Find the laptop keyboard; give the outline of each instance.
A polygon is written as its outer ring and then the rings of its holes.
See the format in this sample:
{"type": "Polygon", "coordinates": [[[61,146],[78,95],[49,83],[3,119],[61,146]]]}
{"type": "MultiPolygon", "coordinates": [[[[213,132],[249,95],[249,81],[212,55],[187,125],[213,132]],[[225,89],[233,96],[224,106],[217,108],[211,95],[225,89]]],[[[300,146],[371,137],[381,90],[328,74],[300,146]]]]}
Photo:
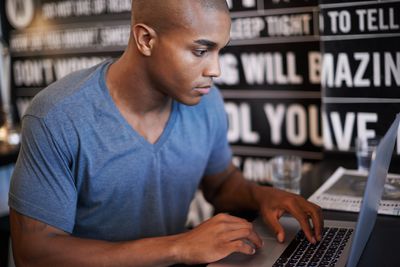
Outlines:
{"type": "Polygon", "coordinates": [[[341,254],[353,231],[353,229],[343,228],[333,228],[325,227],[323,230],[323,235],[321,241],[314,245],[308,242],[303,231],[299,231],[296,236],[282,254],[278,260],[274,263],[273,267],[288,266],[305,266],[309,267],[316,266],[335,266],[341,254]]]}

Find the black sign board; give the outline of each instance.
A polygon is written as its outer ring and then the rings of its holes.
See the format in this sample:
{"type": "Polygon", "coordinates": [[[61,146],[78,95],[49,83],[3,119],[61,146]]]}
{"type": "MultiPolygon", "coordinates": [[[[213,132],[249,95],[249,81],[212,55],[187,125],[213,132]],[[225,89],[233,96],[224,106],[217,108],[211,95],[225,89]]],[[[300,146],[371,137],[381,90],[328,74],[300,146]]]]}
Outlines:
{"type": "MultiPolygon", "coordinates": [[[[323,99],[323,109],[325,150],[334,151],[345,151],[354,152],[354,141],[357,136],[371,137],[383,135],[400,109],[400,1],[353,1],[349,2],[320,0],[321,20],[320,26],[321,32],[321,80],[323,99]]],[[[395,155],[400,155],[398,144],[395,155]]]]}

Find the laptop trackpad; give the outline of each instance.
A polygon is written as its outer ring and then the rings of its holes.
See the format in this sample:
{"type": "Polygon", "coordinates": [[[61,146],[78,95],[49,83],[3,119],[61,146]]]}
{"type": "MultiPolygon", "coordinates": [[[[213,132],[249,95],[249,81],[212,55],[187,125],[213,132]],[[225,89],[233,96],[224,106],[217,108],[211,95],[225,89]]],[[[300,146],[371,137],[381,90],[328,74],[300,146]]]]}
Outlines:
{"type": "Polygon", "coordinates": [[[215,267],[243,266],[271,266],[279,257],[287,246],[289,244],[300,228],[298,222],[291,217],[283,217],[279,220],[284,227],[286,236],[285,241],[283,244],[277,242],[275,234],[270,231],[265,225],[260,218],[257,219],[253,222],[255,231],[260,235],[264,242],[264,247],[258,250],[255,255],[246,255],[238,253],[231,254],[231,255],[224,259],[215,263],[209,265],[210,267],[214,266],[215,267]]]}

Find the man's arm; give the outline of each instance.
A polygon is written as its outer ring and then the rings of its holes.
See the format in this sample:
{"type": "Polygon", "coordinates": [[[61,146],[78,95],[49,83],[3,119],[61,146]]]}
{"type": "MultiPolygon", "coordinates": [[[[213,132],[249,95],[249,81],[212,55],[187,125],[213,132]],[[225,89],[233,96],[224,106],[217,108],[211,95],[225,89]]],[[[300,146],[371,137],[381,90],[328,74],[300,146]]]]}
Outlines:
{"type": "Polygon", "coordinates": [[[255,253],[255,249],[246,240],[251,241],[256,247],[260,247],[262,242],[252,229],[252,225],[245,220],[224,214],[219,215],[205,222],[193,230],[182,234],[164,237],[148,238],[134,241],[120,242],[109,242],[77,238],[46,224],[25,216],[11,209],[10,214],[11,232],[14,257],[17,266],[69,266],[74,267],[79,266],[84,267],[97,266],[166,266],[178,263],[195,264],[213,262],[223,258],[234,252],[238,252],[251,255],[255,253]]]}
{"type": "Polygon", "coordinates": [[[10,214],[11,233],[14,258],[17,266],[163,266],[176,263],[178,255],[174,245],[176,237],[153,238],[145,239],[138,241],[114,243],[73,237],[63,231],[36,220],[27,217],[11,209],[10,214]]]}
{"type": "Polygon", "coordinates": [[[217,210],[228,211],[237,211],[252,210],[259,211],[265,222],[276,233],[278,241],[283,242],[285,237],[284,230],[279,222],[279,218],[285,213],[289,213],[298,220],[308,240],[313,243],[321,239],[321,233],[323,226],[322,211],[320,207],[307,201],[300,196],[265,186],[260,186],[252,182],[245,180],[241,172],[232,164],[226,170],[215,175],[205,176],[202,182],[202,186],[205,198],[215,206],[217,210]],[[310,223],[311,218],[312,226],[310,223]]]}

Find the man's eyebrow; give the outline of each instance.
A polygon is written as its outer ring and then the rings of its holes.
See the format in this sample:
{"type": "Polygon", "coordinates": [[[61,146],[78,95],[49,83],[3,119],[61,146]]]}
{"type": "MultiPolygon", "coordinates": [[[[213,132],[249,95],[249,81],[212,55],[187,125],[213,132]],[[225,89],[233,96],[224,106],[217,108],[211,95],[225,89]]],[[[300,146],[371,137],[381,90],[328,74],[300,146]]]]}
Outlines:
{"type": "Polygon", "coordinates": [[[214,42],[209,40],[204,39],[200,39],[193,42],[195,43],[206,46],[209,48],[212,48],[217,46],[217,43],[214,42]]]}

